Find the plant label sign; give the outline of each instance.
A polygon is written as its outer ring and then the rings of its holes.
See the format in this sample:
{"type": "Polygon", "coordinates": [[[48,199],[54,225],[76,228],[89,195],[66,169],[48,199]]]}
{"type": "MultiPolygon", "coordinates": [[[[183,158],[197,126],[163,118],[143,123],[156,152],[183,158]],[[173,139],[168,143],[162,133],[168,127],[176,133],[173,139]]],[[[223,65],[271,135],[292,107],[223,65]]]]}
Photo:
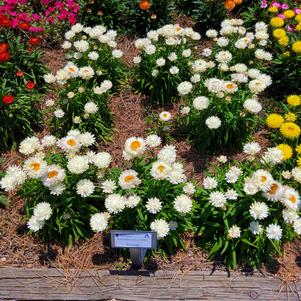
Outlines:
{"type": "Polygon", "coordinates": [[[156,249],[157,245],[157,236],[156,232],[150,231],[146,231],[116,230],[112,230],[111,233],[111,246],[114,248],[129,248],[129,249],[133,248],[152,249],[156,249]]]}

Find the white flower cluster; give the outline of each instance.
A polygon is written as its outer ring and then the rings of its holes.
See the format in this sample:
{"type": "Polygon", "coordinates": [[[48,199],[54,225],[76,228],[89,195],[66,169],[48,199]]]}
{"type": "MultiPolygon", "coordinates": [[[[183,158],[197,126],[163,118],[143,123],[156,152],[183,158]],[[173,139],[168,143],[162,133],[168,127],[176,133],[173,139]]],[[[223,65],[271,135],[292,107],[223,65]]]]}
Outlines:
{"type": "MultiPolygon", "coordinates": [[[[154,215],[160,213],[165,207],[164,200],[152,195],[149,196],[144,194],[139,195],[141,191],[145,191],[144,188],[145,183],[142,179],[151,177],[153,182],[158,181],[165,180],[169,182],[173,185],[184,184],[182,190],[182,194],[175,194],[175,198],[173,202],[173,206],[176,212],[181,215],[189,213],[192,209],[193,203],[191,198],[194,194],[196,190],[192,183],[187,182],[182,163],[176,162],[176,151],[175,147],[171,145],[166,145],[158,152],[157,159],[151,166],[150,171],[148,169],[145,174],[139,174],[135,169],[128,169],[121,172],[117,181],[107,178],[102,181],[101,186],[102,191],[107,195],[105,199],[105,206],[107,213],[97,214],[92,217],[90,222],[91,226],[94,231],[103,231],[107,225],[107,219],[105,214],[110,214],[114,219],[114,215],[122,214],[126,208],[135,208],[138,204],[145,203],[145,208],[149,214],[154,215]]],[[[142,155],[150,148],[157,148],[161,143],[161,138],[153,134],[144,139],[140,137],[130,137],[125,142],[123,154],[125,160],[131,160],[142,155]]],[[[168,234],[170,230],[175,229],[174,224],[172,228],[164,219],[156,219],[150,225],[151,229],[157,232],[159,238],[163,238],[168,234]]]]}
{"type": "Polygon", "coordinates": [[[34,232],[36,232],[43,228],[45,221],[49,220],[52,214],[52,210],[50,204],[46,202],[41,202],[36,205],[34,209],[33,214],[27,223],[29,229],[33,231],[34,232]]]}

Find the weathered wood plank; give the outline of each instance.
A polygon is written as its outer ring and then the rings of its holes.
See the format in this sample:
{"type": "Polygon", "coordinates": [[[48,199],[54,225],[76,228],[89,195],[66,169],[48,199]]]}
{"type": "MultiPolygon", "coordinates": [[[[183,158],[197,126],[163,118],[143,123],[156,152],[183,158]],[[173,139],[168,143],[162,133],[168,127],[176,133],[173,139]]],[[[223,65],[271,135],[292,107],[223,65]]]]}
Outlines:
{"type": "Polygon", "coordinates": [[[211,276],[211,271],[194,271],[187,273],[182,273],[178,271],[159,271],[155,273],[141,273],[133,272],[121,273],[99,270],[86,270],[81,272],[74,270],[66,271],[51,269],[34,269],[0,268],[0,300],[107,300],[111,299],[135,301],[146,300],[222,300],[232,301],[255,300],[269,301],[274,300],[300,301],[301,289],[301,283],[292,283],[283,286],[279,279],[270,276],[266,276],[256,273],[252,276],[248,276],[233,274],[230,278],[226,272],[216,271],[211,276]]]}

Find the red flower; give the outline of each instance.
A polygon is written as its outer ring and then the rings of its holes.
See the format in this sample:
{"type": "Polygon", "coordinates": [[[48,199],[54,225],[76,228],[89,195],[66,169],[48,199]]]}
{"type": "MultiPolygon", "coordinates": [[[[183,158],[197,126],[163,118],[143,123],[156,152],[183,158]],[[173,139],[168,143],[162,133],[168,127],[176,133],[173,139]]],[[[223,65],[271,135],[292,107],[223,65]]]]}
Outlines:
{"type": "Polygon", "coordinates": [[[12,25],[12,21],[10,19],[3,15],[1,15],[0,18],[0,26],[6,27],[10,27],[12,25]]]}
{"type": "Polygon", "coordinates": [[[9,44],[7,43],[0,43],[0,53],[7,52],[9,48],[9,44]]]}
{"type": "Polygon", "coordinates": [[[35,83],[31,81],[29,82],[27,82],[26,87],[27,89],[31,90],[35,88],[35,83]]]}
{"type": "Polygon", "coordinates": [[[30,28],[30,24],[26,22],[22,22],[18,24],[19,28],[23,30],[28,30],[30,28]]]}
{"type": "Polygon", "coordinates": [[[14,96],[8,95],[6,95],[2,97],[2,101],[3,103],[9,105],[7,104],[12,104],[14,101],[14,96]]]}
{"type": "Polygon", "coordinates": [[[30,45],[35,46],[39,44],[40,44],[41,40],[40,38],[36,37],[31,37],[29,41],[30,45]]]}
{"type": "Polygon", "coordinates": [[[9,52],[4,52],[0,53],[0,62],[5,62],[9,61],[10,57],[10,56],[9,52]]]}
{"type": "Polygon", "coordinates": [[[23,71],[19,70],[16,72],[16,76],[18,77],[22,77],[24,75],[23,71]]]}

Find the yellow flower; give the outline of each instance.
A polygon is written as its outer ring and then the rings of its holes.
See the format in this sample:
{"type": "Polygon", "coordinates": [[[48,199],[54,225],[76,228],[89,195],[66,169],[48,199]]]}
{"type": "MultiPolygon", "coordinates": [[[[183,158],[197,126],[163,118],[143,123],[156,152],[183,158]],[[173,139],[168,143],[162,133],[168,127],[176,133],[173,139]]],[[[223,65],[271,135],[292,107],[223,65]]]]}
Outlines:
{"type": "Polygon", "coordinates": [[[283,11],[285,12],[283,13],[285,17],[289,19],[294,17],[295,15],[294,11],[292,10],[285,10],[287,11],[283,11]]]}
{"type": "Polygon", "coordinates": [[[293,112],[288,112],[288,113],[284,115],[285,121],[291,122],[295,122],[297,119],[297,118],[296,114],[292,113],[293,112]]]}
{"type": "Polygon", "coordinates": [[[281,115],[277,114],[273,113],[275,114],[271,114],[267,117],[266,122],[267,126],[270,128],[278,128],[284,123],[284,119],[281,115]]]}
{"type": "Polygon", "coordinates": [[[301,21],[301,14],[297,14],[299,15],[296,15],[295,19],[298,23],[299,22],[301,21]]]}
{"type": "Polygon", "coordinates": [[[281,46],[287,46],[289,41],[289,38],[286,36],[282,36],[284,37],[281,37],[278,41],[281,46]]]}
{"type": "Polygon", "coordinates": [[[301,144],[300,144],[295,148],[297,149],[295,149],[298,154],[301,154],[301,144]]]}
{"type": "Polygon", "coordinates": [[[281,125],[280,130],[281,134],[286,138],[293,139],[298,138],[300,135],[301,130],[299,126],[296,124],[292,122],[286,122],[281,125]]]}
{"type": "Polygon", "coordinates": [[[273,17],[270,22],[271,26],[276,27],[274,28],[278,28],[283,27],[284,23],[284,20],[282,18],[278,17],[273,17]]]}
{"type": "Polygon", "coordinates": [[[295,42],[294,42],[292,46],[292,50],[296,53],[301,53],[301,41],[297,41],[295,42]]]}
{"type": "Polygon", "coordinates": [[[300,168],[301,166],[301,156],[300,157],[299,156],[297,160],[297,164],[300,168]]]}
{"type": "Polygon", "coordinates": [[[299,106],[301,103],[301,97],[297,95],[292,95],[288,96],[287,100],[288,104],[292,105],[293,106],[299,106]]]}
{"type": "MultiPolygon", "coordinates": [[[[295,29],[298,31],[301,31],[301,23],[299,23],[296,27],[295,29]]],[[[301,17],[301,14],[300,15],[301,17]]]]}
{"type": "Polygon", "coordinates": [[[276,6],[272,6],[270,7],[269,7],[268,11],[274,13],[278,12],[278,8],[276,6]]]}
{"type": "Polygon", "coordinates": [[[281,28],[278,28],[273,31],[273,35],[274,37],[279,39],[280,38],[286,36],[286,32],[285,30],[281,28]]]}
{"type": "Polygon", "coordinates": [[[290,55],[290,52],[289,51],[285,51],[284,53],[283,51],[283,55],[288,56],[290,55]]]}
{"type": "Polygon", "coordinates": [[[279,144],[277,147],[278,149],[282,151],[283,155],[283,160],[287,160],[291,158],[293,154],[293,149],[287,144],[279,144]]]}

